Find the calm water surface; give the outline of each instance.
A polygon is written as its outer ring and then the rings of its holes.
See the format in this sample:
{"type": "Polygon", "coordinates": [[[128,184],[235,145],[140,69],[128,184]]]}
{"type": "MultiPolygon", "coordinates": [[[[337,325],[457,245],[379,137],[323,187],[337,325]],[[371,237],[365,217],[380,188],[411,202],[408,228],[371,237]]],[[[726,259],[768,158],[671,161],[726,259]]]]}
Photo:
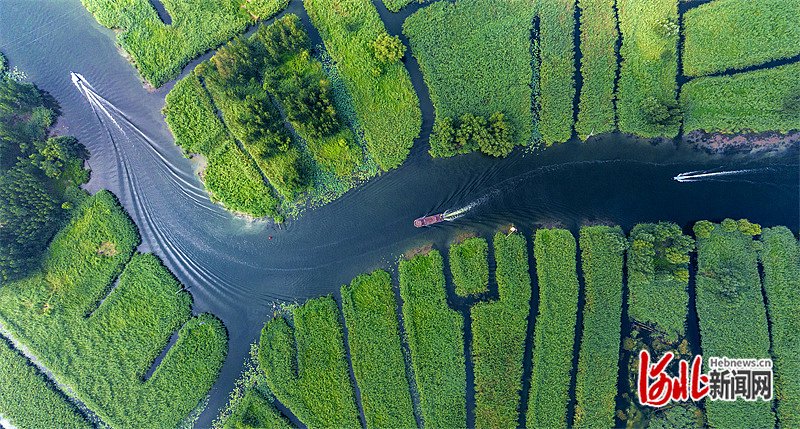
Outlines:
{"type": "MultiPolygon", "coordinates": [[[[425,141],[418,141],[405,165],[352,191],[336,201],[279,227],[263,222],[251,222],[232,216],[208,200],[191,164],[174,144],[161,113],[170,84],[154,92],[145,91],[134,68],[117,52],[113,32],[101,27],[77,0],[0,0],[0,50],[35,83],[58,99],[63,109],[58,132],[76,136],[92,151],[90,191],[106,188],[116,193],[139,227],[143,238],[141,250],[158,254],[193,294],[197,312],[211,312],[222,319],[230,332],[230,354],[199,424],[207,427],[225,401],[246,355],[276,300],[301,300],[334,292],[359,273],[379,268],[392,269],[403,251],[431,242],[440,249],[465,229],[489,236],[500,226],[513,222],[528,233],[538,225],[558,224],[573,230],[587,222],[612,222],[629,229],[636,223],[670,219],[688,228],[696,220],[746,217],[765,226],[786,225],[798,232],[800,183],[797,150],[777,155],[718,157],[670,143],[655,145],[615,135],[596,138],[584,144],[573,142],[536,153],[517,152],[503,161],[472,154],[442,161],[429,158],[425,141]],[[122,130],[101,112],[96,112],[70,81],[70,71],[80,72],[119,113],[107,108],[122,130]],[[472,206],[459,220],[426,229],[414,229],[411,222],[416,216],[472,206]],[[681,172],[712,169],[746,169],[744,174],[691,183],[677,183],[671,178],[681,172]]],[[[432,109],[423,92],[423,113],[429,130],[432,109]]],[[[421,78],[413,61],[410,66],[416,89],[422,89],[421,78]]],[[[388,26],[396,34],[401,23],[395,16],[388,26]]],[[[299,12],[301,5],[295,0],[289,9],[299,12]]]]}

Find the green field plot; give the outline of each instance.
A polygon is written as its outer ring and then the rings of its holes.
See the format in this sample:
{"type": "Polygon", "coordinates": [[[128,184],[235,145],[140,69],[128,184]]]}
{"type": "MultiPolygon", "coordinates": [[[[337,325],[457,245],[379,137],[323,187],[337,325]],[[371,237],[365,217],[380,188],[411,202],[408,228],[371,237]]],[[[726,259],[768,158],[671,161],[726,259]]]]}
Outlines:
{"type": "Polygon", "coordinates": [[[293,427],[286,419],[264,395],[258,389],[248,389],[243,396],[237,406],[226,420],[222,426],[223,429],[288,429],[293,427]]]}
{"type": "Polygon", "coordinates": [[[460,243],[454,244],[449,248],[450,267],[456,294],[463,297],[482,293],[488,291],[489,271],[487,258],[488,256],[488,244],[485,239],[478,237],[473,237],[467,239],[460,243]]]}
{"type": "MultiPolygon", "coordinates": [[[[530,142],[532,129],[531,96],[532,69],[531,64],[531,31],[534,8],[532,0],[515,0],[500,2],[488,0],[441,2],[430,5],[414,13],[404,22],[404,32],[409,38],[413,54],[418,60],[436,112],[436,122],[441,125],[444,121],[463,122],[462,117],[467,114],[486,119],[498,112],[502,113],[510,128],[511,139],[515,145],[526,145],[530,142]]],[[[442,151],[433,144],[431,153],[437,156],[448,156],[477,149],[477,147],[462,148],[463,144],[455,142],[456,150],[442,151]]]]}
{"type": "Polygon", "coordinates": [[[71,387],[79,399],[104,421],[114,427],[176,426],[197,406],[216,379],[227,351],[227,334],[221,322],[209,315],[191,316],[191,298],[155,256],[132,253],[139,238],[134,226],[111,194],[103,191],[85,201],[68,226],[57,235],[50,247],[42,271],[20,281],[7,284],[0,290],[0,319],[8,330],[34,354],[59,382],[71,387]],[[149,376],[150,367],[177,329],[178,338],[153,373],[149,376]]]}
{"type": "Polygon", "coordinates": [[[342,327],[339,321],[340,313],[336,302],[329,296],[307,301],[304,305],[292,309],[291,320],[278,316],[269,321],[262,330],[259,354],[259,364],[266,377],[267,384],[277,399],[293,413],[301,422],[310,427],[356,428],[361,426],[345,353],[342,327]]]}
{"type": "Polygon", "coordinates": [[[616,122],[614,104],[614,83],[617,73],[617,63],[616,46],[619,37],[614,0],[578,0],[580,11],[580,49],[582,55],[580,69],[582,80],[582,85],[579,104],[578,119],[575,125],[576,132],[581,139],[585,140],[588,136],[611,132],[616,129],[616,122]]]}
{"type": "Polygon", "coordinates": [[[536,232],[534,246],[539,292],[539,313],[535,322],[533,365],[526,423],[528,427],[567,428],[567,406],[573,355],[579,286],[576,271],[576,246],[575,239],[569,231],[561,229],[541,229],[536,232]]]}
{"type": "Polygon", "coordinates": [[[800,325],[800,250],[797,239],[787,227],[776,227],[764,229],[761,239],[763,246],[760,256],[763,267],[763,286],[766,294],[772,339],[772,352],[774,361],[775,393],[777,404],[778,427],[795,427],[800,425],[800,385],[796,381],[800,374],[800,358],[796,355],[800,347],[800,337],[797,332],[800,325]]]}
{"type": "Polygon", "coordinates": [[[585,286],[585,302],[583,310],[583,332],[581,339],[576,386],[576,405],[574,421],[574,427],[587,427],[606,428],[613,427],[615,415],[620,338],[621,334],[623,258],[627,243],[620,227],[593,226],[582,228],[580,234],[581,259],[585,286]]]}
{"type": "Polygon", "coordinates": [[[622,41],[621,51],[622,61],[617,96],[617,107],[618,123],[620,131],[647,138],[658,137],[674,137],[678,134],[681,116],[676,100],[677,86],[677,46],[679,34],[678,15],[678,0],[618,0],[617,5],[622,41]]]}
{"type": "Polygon", "coordinates": [[[371,274],[359,276],[349,285],[342,286],[342,307],[348,331],[348,339],[354,375],[360,391],[364,413],[368,427],[405,428],[416,427],[406,370],[405,362],[401,348],[399,325],[396,310],[395,292],[392,287],[390,275],[384,271],[377,271],[371,274]]]}
{"type": "Polygon", "coordinates": [[[304,5],[313,23],[319,31],[329,54],[335,62],[354,104],[354,109],[364,133],[368,150],[371,156],[383,170],[394,169],[405,161],[415,138],[419,135],[421,128],[421,114],[418,98],[412,87],[408,73],[401,61],[402,49],[398,39],[389,36],[373,4],[368,0],[308,0],[304,5]]]}
{"type": "Polygon", "coordinates": [[[773,131],[785,132],[800,129],[800,63],[794,63],[772,68],[726,76],[697,78],[684,85],[681,91],[681,106],[684,112],[684,131],[701,130],[712,132],[735,133],[773,131]]]}
{"type": "Polygon", "coordinates": [[[472,361],[474,366],[475,388],[475,428],[488,428],[516,427],[519,413],[524,354],[531,294],[531,280],[529,274],[527,244],[524,236],[515,233],[509,234],[499,233],[494,237],[495,257],[497,263],[496,276],[499,294],[499,301],[478,303],[471,308],[472,330],[472,361]]]}
{"type": "MultiPolygon", "coordinates": [[[[761,232],[761,227],[746,221],[735,221],[727,218],[720,225],[702,221],[695,224],[694,229],[697,241],[698,261],[698,274],[696,278],[697,310],[699,318],[702,350],[705,356],[755,359],[769,357],[770,343],[767,321],[758,269],[757,243],[751,237],[761,232]]],[[[775,419],[770,402],[722,401],[706,401],[706,410],[709,425],[713,427],[774,427],[775,419]]]]}
{"type": "Polygon", "coordinates": [[[800,54],[800,28],[797,24],[797,17],[800,13],[800,0],[717,0],[689,10],[684,16],[683,73],[688,76],[701,76],[733,69],[738,69],[800,54]]]}
{"type": "Polygon", "coordinates": [[[447,305],[442,256],[434,250],[424,255],[419,255],[408,261],[401,261],[399,267],[400,289],[403,302],[402,311],[405,329],[418,391],[423,422],[427,427],[444,428],[460,428],[466,426],[466,375],[464,355],[463,317],[447,305]]]}

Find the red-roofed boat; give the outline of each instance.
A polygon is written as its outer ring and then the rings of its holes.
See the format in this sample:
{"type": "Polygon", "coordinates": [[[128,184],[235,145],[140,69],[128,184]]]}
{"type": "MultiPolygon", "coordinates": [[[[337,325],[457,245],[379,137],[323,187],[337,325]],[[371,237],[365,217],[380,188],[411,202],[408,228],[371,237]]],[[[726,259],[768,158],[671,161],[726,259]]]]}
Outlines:
{"type": "Polygon", "coordinates": [[[419,218],[414,221],[414,226],[418,228],[429,226],[438,223],[445,221],[444,214],[443,213],[419,218]]]}

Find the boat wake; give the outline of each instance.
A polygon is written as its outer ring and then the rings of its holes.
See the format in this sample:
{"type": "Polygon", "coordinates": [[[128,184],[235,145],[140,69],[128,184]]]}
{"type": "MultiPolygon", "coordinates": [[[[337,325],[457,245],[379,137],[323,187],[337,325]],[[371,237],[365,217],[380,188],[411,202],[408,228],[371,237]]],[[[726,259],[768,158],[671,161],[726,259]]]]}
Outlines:
{"type": "Polygon", "coordinates": [[[674,177],[673,180],[683,183],[707,180],[715,180],[723,177],[732,176],[737,176],[769,170],[768,166],[763,168],[737,170],[719,171],[708,170],[698,171],[693,171],[681,173],[674,177]]]}

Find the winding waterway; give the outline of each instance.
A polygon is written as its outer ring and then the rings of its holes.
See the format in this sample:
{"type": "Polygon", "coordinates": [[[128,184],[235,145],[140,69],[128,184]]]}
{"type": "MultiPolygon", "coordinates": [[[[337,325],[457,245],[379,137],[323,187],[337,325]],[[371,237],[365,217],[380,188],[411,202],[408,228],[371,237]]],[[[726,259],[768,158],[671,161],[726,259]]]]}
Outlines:
{"type": "MultiPolygon", "coordinates": [[[[174,144],[161,113],[170,84],[151,93],[144,89],[134,68],[118,53],[113,32],[100,26],[77,0],[3,0],[0,10],[0,50],[34,82],[57,99],[63,109],[57,131],[78,137],[91,151],[92,178],[88,190],[109,189],[118,196],[139,227],[143,238],[140,250],[157,253],[193,294],[196,312],[211,312],[223,320],[230,333],[230,354],[198,425],[207,427],[225,401],[252,343],[256,339],[274,301],[299,300],[339,291],[339,286],[358,274],[378,268],[392,269],[403,251],[431,242],[439,249],[465,229],[489,236],[500,226],[513,222],[528,233],[536,226],[557,224],[573,229],[587,222],[612,222],[628,230],[636,223],[670,219],[688,228],[696,220],[746,217],[765,226],[785,224],[797,232],[800,221],[800,172],[797,149],[775,155],[712,156],[672,142],[655,145],[617,135],[598,137],[586,143],[572,142],[535,153],[516,152],[505,160],[495,160],[475,154],[442,160],[429,158],[424,138],[416,144],[407,162],[399,169],[380,176],[331,203],[280,226],[236,218],[209,201],[191,163],[174,144]],[[457,220],[425,229],[412,227],[415,216],[468,207],[457,220]],[[681,172],[743,170],[739,174],[706,176],[682,184],[672,179],[681,172]],[[78,90],[69,77],[71,71],[82,74],[92,86],[94,96],[78,90]]],[[[423,90],[422,105],[427,131],[432,121],[432,106],[423,90]]],[[[417,66],[410,66],[416,90],[424,89],[417,66]]],[[[396,14],[387,27],[396,35],[401,23],[396,14]]],[[[289,9],[299,13],[302,5],[294,0],[289,9]]]]}

